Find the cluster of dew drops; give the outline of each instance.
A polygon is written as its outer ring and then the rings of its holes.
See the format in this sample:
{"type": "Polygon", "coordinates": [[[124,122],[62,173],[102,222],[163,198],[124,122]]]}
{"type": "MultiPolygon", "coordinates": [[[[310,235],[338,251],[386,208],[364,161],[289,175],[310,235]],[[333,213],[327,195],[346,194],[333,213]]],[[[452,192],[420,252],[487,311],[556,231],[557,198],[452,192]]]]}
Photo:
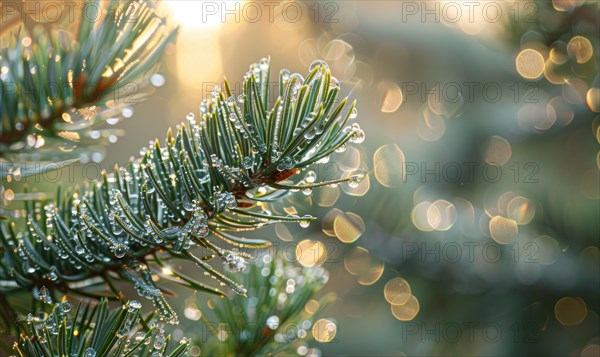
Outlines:
{"type": "MultiPolygon", "coordinates": [[[[135,331],[135,327],[138,321],[135,314],[142,308],[142,304],[137,300],[131,300],[121,308],[127,309],[127,314],[121,328],[117,333],[118,339],[125,338],[128,345],[132,342],[137,345],[142,342],[146,346],[152,343],[153,352],[151,356],[156,357],[162,356],[161,352],[166,342],[166,336],[161,324],[154,322],[150,323],[149,328],[156,330],[153,334],[147,337],[145,332],[141,331],[135,331]]],[[[73,329],[73,321],[69,318],[68,314],[72,309],[72,305],[67,301],[54,304],[53,311],[39,324],[40,320],[35,318],[30,312],[27,317],[27,324],[31,326],[37,335],[39,343],[47,343],[48,339],[47,332],[54,336],[59,335],[59,322],[65,320],[65,326],[67,330],[73,329]]],[[[52,299],[47,288],[43,286],[38,291],[38,299],[44,303],[48,304],[52,304],[52,299]]],[[[83,357],[97,357],[97,351],[91,347],[87,347],[84,352],[83,357]]],[[[184,338],[179,343],[188,343],[188,339],[184,338]]],[[[129,349],[126,347],[125,352],[129,349]]]]}
{"type": "MultiPolygon", "coordinates": [[[[245,99],[245,94],[242,93],[237,96],[237,102],[235,97],[231,96],[226,100],[227,104],[230,108],[230,113],[228,117],[234,127],[247,139],[251,139],[256,136],[255,129],[250,125],[243,126],[241,123],[243,116],[240,108],[243,106],[245,99]]],[[[301,88],[305,82],[305,78],[299,73],[292,73],[287,69],[281,69],[280,76],[284,85],[289,82],[293,83],[291,90],[291,102],[296,102],[301,88]]],[[[269,60],[263,57],[259,62],[250,65],[250,69],[244,76],[244,80],[249,79],[254,73],[254,78],[257,84],[260,84],[263,78],[267,78],[266,72],[269,68],[269,60]]],[[[277,170],[282,171],[292,169],[296,164],[291,157],[281,157],[281,152],[278,151],[277,145],[273,145],[271,156],[271,161],[278,161],[277,170]]],[[[362,143],[365,139],[365,134],[358,123],[353,123],[344,130],[353,132],[350,142],[357,143],[362,143]]],[[[309,67],[309,73],[319,67],[325,70],[317,71],[313,80],[319,79],[329,68],[328,64],[324,61],[320,60],[314,60],[309,67]]],[[[252,157],[248,156],[241,159],[242,168],[249,169],[252,167],[254,161],[252,157]]],[[[206,114],[209,110],[210,103],[208,99],[204,99],[199,107],[201,114],[206,114]]],[[[335,77],[331,76],[329,86],[329,90],[336,88],[340,88],[340,83],[335,77]]],[[[212,94],[213,102],[217,98],[221,89],[217,84],[213,89],[212,94]]],[[[257,144],[256,151],[260,153],[264,153],[268,150],[264,144],[257,144]]],[[[349,116],[350,119],[355,119],[358,115],[357,109],[353,108],[349,116]]],[[[275,108],[277,116],[280,117],[283,110],[283,104],[275,108]]],[[[304,135],[308,140],[315,136],[315,132],[308,132],[304,135]]],[[[190,113],[185,118],[192,122],[195,118],[194,113],[190,113]]],[[[338,148],[337,152],[344,152],[348,146],[344,144],[338,148]]],[[[223,108],[217,108],[217,110],[223,111],[223,108]]],[[[204,121],[200,125],[205,125],[204,121]]]]}
{"type": "MultiPolygon", "coordinates": [[[[237,101],[233,95],[226,99],[226,105],[230,108],[229,119],[236,129],[240,131],[244,138],[252,138],[255,134],[251,125],[242,126],[241,121],[243,115],[240,109],[245,102],[245,94],[238,94],[237,101]]],[[[298,73],[292,73],[286,69],[282,69],[280,75],[284,84],[293,81],[291,101],[295,102],[301,88],[305,81],[304,77],[298,73]]],[[[250,65],[250,70],[245,74],[244,79],[248,79],[254,74],[255,81],[259,84],[263,78],[267,77],[265,73],[269,68],[269,62],[268,58],[262,58],[259,62],[250,65]]],[[[273,152],[270,160],[278,160],[277,170],[282,171],[294,168],[297,163],[290,157],[281,157],[277,147],[273,145],[273,152]]],[[[345,129],[346,133],[350,130],[353,134],[349,141],[353,143],[362,143],[365,138],[365,134],[358,123],[353,123],[345,129]]],[[[320,78],[329,68],[328,64],[321,60],[314,60],[309,67],[309,73],[319,67],[325,70],[316,71],[314,79],[320,78]]],[[[232,168],[222,166],[222,162],[214,153],[211,157],[212,166],[218,169],[224,168],[228,172],[237,172],[232,168]]],[[[255,161],[253,157],[247,156],[240,159],[241,166],[245,169],[251,169],[255,161]]],[[[209,112],[211,101],[204,98],[199,107],[200,112],[203,116],[209,112]]],[[[357,187],[363,175],[353,175],[348,180],[349,187],[357,187]]],[[[218,85],[214,85],[212,93],[212,102],[216,103],[221,89],[218,85]]],[[[330,79],[329,89],[340,88],[339,82],[333,75],[330,79]]],[[[196,124],[196,117],[194,113],[187,113],[186,118],[192,125],[196,124]]],[[[314,171],[309,171],[305,182],[313,183],[315,179],[314,171]]],[[[257,153],[265,153],[267,149],[265,145],[258,144],[256,149],[257,153]]],[[[354,119],[359,115],[355,106],[349,115],[349,119],[354,119]]],[[[310,222],[307,218],[298,222],[304,228],[308,227],[310,222]]],[[[347,144],[343,143],[335,152],[342,153],[347,149],[347,144]]],[[[245,181],[243,176],[239,176],[240,181],[247,187],[251,184],[245,181]]],[[[312,189],[308,188],[301,191],[308,196],[312,193],[312,189]]],[[[329,162],[329,157],[325,157],[318,162],[325,163],[329,162]]],[[[277,109],[277,114],[281,116],[282,108],[281,104],[277,109]]],[[[205,127],[206,121],[200,121],[200,127],[205,127]]],[[[224,111],[224,108],[216,107],[220,111],[224,111]]],[[[231,208],[230,204],[226,204],[227,208],[231,208]]],[[[314,133],[307,133],[306,135],[314,135],[314,133]]],[[[309,155],[315,153],[309,151],[309,155]]]]}

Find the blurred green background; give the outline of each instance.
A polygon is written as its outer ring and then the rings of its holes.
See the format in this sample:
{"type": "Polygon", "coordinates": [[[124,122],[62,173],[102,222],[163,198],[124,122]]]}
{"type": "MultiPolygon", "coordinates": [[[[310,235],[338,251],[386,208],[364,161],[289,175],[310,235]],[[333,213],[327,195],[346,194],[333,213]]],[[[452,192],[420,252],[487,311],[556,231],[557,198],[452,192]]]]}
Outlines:
{"type": "MultiPolygon", "coordinates": [[[[290,259],[306,266],[321,265],[331,273],[325,292],[333,292],[339,297],[322,315],[335,324],[335,330],[313,345],[324,355],[545,355],[600,356],[599,292],[600,288],[600,161],[599,6],[597,1],[571,0],[537,1],[324,1],[319,2],[167,1],[164,7],[181,26],[177,43],[169,48],[156,92],[134,108],[134,115],[117,123],[122,136],[106,149],[106,158],[99,164],[66,168],[60,177],[63,183],[97,178],[97,169],[124,163],[151,139],[164,137],[165,129],[180,122],[226,75],[235,92],[249,64],[270,55],[272,69],[304,73],[314,59],[325,59],[345,91],[358,101],[357,121],[368,135],[365,142],[333,156],[330,162],[314,169],[320,178],[338,177],[361,168],[370,174],[357,188],[346,185],[316,189],[310,197],[299,192],[271,210],[309,212],[321,218],[307,228],[278,226],[254,233],[271,239],[290,259]]],[[[182,329],[188,335],[200,328],[196,318],[184,318],[182,329]]],[[[195,300],[181,293],[181,310],[195,300]]],[[[4,204],[10,204],[10,194],[4,191],[4,204]]]]}

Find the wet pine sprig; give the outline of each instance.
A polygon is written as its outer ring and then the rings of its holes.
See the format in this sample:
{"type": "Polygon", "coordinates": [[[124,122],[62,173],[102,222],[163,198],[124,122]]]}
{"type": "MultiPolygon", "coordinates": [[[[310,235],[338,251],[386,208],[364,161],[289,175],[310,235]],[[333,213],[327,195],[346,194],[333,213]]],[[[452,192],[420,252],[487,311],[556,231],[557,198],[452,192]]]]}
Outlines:
{"type": "MultiPolygon", "coordinates": [[[[199,345],[203,356],[233,355],[238,356],[261,355],[297,355],[299,349],[307,349],[312,339],[311,331],[318,315],[336,298],[333,292],[321,297],[319,293],[328,281],[328,272],[321,267],[298,267],[279,257],[275,258],[267,254],[238,276],[249,288],[247,299],[238,295],[228,299],[221,299],[208,302],[209,308],[202,308],[200,315],[206,332],[192,340],[192,344],[199,345]]],[[[203,301],[198,301],[198,306],[205,305],[203,301]]]]}
{"type": "Polygon", "coordinates": [[[176,30],[168,27],[164,19],[155,12],[151,1],[118,1],[102,2],[98,0],[87,0],[77,6],[83,8],[77,34],[58,28],[45,28],[41,26],[27,29],[21,26],[8,35],[9,46],[0,49],[0,157],[6,160],[0,167],[3,177],[9,170],[11,162],[22,161],[26,154],[40,157],[42,152],[49,155],[51,160],[64,156],[76,146],[80,147],[97,141],[91,130],[118,113],[127,105],[128,100],[119,100],[117,93],[124,88],[140,88],[154,71],[166,47],[175,38],[176,30]],[[94,9],[103,15],[98,20],[88,18],[94,9]]]}
{"type": "Polygon", "coordinates": [[[0,223],[0,241],[2,256],[0,264],[0,298],[5,302],[4,317],[12,310],[6,297],[21,291],[33,291],[36,298],[44,300],[39,291],[44,288],[51,300],[57,292],[99,298],[98,286],[108,286],[111,297],[124,301],[124,294],[115,283],[124,282],[132,286],[140,296],[152,301],[164,321],[175,324],[179,320],[165,297],[168,292],[161,282],[166,280],[199,291],[223,295],[220,289],[201,282],[195,272],[189,276],[170,268],[177,261],[190,261],[220,284],[244,296],[246,289],[209,263],[217,259],[233,271],[243,271],[249,256],[239,248],[261,248],[269,245],[269,240],[244,238],[240,234],[279,222],[294,222],[303,224],[315,218],[308,216],[278,216],[262,211],[260,203],[279,200],[293,190],[305,190],[320,186],[362,179],[362,173],[348,178],[322,182],[303,180],[303,170],[322,160],[350,142],[361,143],[365,135],[356,123],[350,125],[348,120],[356,116],[355,103],[349,104],[347,98],[338,101],[340,87],[324,62],[318,61],[312,65],[306,78],[283,69],[279,75],[279,94],[273,105],[269,103],[269,59],[252,65],[243,82],[243,91],[236,101],[226,80],[223,89],[216,88],[211,99],[201,103],[199,117],[189,113],[186,122],[169,131],[163,146],[157,140],[141,152],[142,157],[121,168],[116,167],[112,176],[104,173],[102,181],[81,191],[58,194],[56,200],[26,203],[26,223],[16,221],[0,223]]]}
{"type": "Polygon", "coordinates": [[[13,346],[16,355],[22,357],[47,356],[70,356],[93,357],[107,356],[122,357],[130,356],[149,357],[176,357],[185,355],[189,344],[188,340],[184,338],[179,343],[172,346],[170,335],[166,334],[159,324],[152,320],[152,315],[145,319],[140,315],[141,303],[135,300],[130,301],[119,309],[109,310],[107,300],[103,299],[95,306],[88,304],[79,304],[73,314],[71,303],[67,302],[57,302],[50,314],[40,313],[35,316],[31,314],[19,321],[20,338],[13,346]]]}

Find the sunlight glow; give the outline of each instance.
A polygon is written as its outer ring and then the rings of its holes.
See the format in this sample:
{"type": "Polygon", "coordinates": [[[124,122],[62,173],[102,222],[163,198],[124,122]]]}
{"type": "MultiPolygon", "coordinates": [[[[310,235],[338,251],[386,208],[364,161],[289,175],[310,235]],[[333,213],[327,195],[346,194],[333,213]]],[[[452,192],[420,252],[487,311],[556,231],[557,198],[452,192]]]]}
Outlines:
{"type": "Polygon", "coordinates": [[[186,1],[177,0],[165,2],[170,9],[176,21],[186,28],[219,28],[228,21],[235,21],[239,18],[239,14],[242,8],[241,1],[234,1],[218,2],[202,0],[186,1]]]}

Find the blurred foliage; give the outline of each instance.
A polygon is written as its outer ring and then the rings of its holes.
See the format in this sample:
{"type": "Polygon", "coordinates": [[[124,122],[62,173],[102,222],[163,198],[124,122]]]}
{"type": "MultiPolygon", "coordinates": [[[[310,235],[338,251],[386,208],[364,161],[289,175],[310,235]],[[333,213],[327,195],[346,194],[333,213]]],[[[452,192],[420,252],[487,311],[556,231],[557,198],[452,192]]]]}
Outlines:
{"type": "MultiPolygon", "coordinates": [[[[318,294],[328,279],[328,274],[322,267],[300,268],[280,258],[273,259],[271,255],[263,255],[262,259],[258,259],[251,264],[248,269],[239,275],[241,282],[248,287],[247,297],[237,296],[224,299],[209,299],[207,308],[187,307],[194,313],[200,314],[203,325],[200,336],[191,341],[198,345],[202,356],[294,355],[303,351],[308,352],[308,343],[316,337],[323,342],[330,342],[335,336],[335,322],[323,319],[317,320],[317,317],[324,308],[335,300],[333,293],[318,298],[318,294]]],[[[207,304],[203,301],[197,301],[198,306],[207,304]]]]}
{"type": "MultiPolygon", "coordinates": [[[[138,89],[147,83],[154,72],[167,45],[173,41],[177,31],[167,27],[164,20],[152,8],[152,1],[107,1],[87,0],[83,3],[73,4],[67,9],[80,11],[79,16],[72,15],[67,16],[77,29],[71,31],[51,22],[38,23],[21,19],[17,15],[30,13],[20,8],[37,4],[25,3],[7,3],[4,7],[2,33],[3,44],[0,53],[0,124],[2,131],[0,136],[2,179],[11,171],[18,170],[23,161],[58,160],[81,158],[81,147],[91,149],[88,159],[100,160],[102,150],[97,146],[110,144],[109,136],[114,135],[114,130],[93,130],[106,121],[113,123],[122,110],[126,116],[131,116],[129,105],[145,97],[138,89]]],[[[42,20],[49,15],[41,11],[38,17],[42,20]]],[[[21,175],[29,174],[26,170],[22,170],[21,175]]]]}
{"type": "Polygon", "coordinates": [[[19,341],[14,346],[17,355],[22,357],[47,356],[70,356],[93,357],[107,356],[122,357],[128,356],[151,357],[161,356],[170,357],[176,357],[185,355],[189,342],[184,338],[173,348],[170,335],[166,335],[163,329],[156,322],[152,321],[152,314],[143,320],[140,313],[141,303],[135,300],[130,301],[121,308],[114,310],[109,310],[107,300],[101,300],[97,305],[79,304],[73,314],[70,302],[64,301],[56,304],[49,315],[43,312],[35,315],[30,314],[20,322],[21,335],[19,341]]]}

